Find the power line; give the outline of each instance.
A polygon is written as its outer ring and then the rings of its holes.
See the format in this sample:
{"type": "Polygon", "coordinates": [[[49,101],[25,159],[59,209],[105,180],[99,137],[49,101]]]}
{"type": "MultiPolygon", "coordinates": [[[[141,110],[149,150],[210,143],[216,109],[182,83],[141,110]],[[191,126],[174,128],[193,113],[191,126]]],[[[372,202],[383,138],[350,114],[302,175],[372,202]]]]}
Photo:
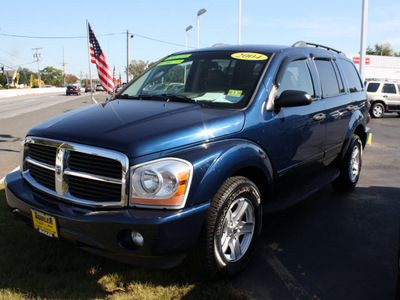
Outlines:
{"type": "MultiPolygon", "coordinates": [[[[8,34],[0,33],[1,36],[4,36],[16,38],[20,38],[39,39],[80,39],[87,38],[87,36],[71,36],[67,37],[67,36],[62,37],[52,36],[30,36],[22,35],[8,34]]],[[[168,44],[185,48],[185,45],[170,42],[152,38],[150,37],[134,33],[131,33],[135,36],[146,39],[161,43],[168,44]]],[[[120,33],[112,33],[101,35],[97,35],[100,36],[106,36],[125,35],[126,33],[127,32],[122,32],[120,33]]],[[[193,49],[196,47],[188,47],[193,49]]]]}

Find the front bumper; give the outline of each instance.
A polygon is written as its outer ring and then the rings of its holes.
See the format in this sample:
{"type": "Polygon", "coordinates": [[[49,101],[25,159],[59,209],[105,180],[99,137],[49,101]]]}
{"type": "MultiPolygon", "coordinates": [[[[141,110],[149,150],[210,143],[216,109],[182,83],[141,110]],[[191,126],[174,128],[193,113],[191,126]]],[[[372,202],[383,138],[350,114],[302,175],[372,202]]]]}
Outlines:
{"type": "Polygon", "coordinates": [[[70,241],[84,249],[106,257],[139,266],[164,268],[173,267],[181,263],[187,252],[195,246],[209,208],[209,203],[176,211],[126,208],[110,210],[91,210],[61,202],[32,188],[23,178],[21,172],[17,171],[6,176],[5,183],[5,190],[8,205],[14,213],[22,216],[32,224],[32,209],[51,216],[55,218],[60,238],[70,241]],[[140,247],[134,244],[130,238],[132,230],[140,233],[144,239],[144,244],[140,247]]]}

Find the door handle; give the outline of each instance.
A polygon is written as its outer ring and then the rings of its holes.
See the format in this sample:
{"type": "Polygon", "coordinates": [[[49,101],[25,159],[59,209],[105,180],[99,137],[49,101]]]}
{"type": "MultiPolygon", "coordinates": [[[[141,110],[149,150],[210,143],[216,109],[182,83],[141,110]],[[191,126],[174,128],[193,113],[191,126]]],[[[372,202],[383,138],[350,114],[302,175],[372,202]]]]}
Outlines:
{"type": "Polygon", "coordinates": [[[314,121],[321,121],[325,119],[326,117],[327,116],[323,113],[320,113],[313,116],[313,118],[314,121]]]}

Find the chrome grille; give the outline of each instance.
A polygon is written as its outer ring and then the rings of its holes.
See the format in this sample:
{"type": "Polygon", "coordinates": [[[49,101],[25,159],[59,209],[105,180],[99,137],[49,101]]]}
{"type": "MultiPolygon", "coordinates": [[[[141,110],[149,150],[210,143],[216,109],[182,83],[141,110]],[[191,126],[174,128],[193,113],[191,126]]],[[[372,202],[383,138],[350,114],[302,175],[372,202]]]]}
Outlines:
{"type": "Polygon", "coordinates": [[[73,143],[34,137],[30,137],[25,140],[24,144],[22,169],[24,176],[28,182],[36,188],[64,200],[87,206],[107,207],[114,206],[125,206],[127,198],[126,178],[129,165],[128,158],[123,154],[116,151],[73,143]]]}

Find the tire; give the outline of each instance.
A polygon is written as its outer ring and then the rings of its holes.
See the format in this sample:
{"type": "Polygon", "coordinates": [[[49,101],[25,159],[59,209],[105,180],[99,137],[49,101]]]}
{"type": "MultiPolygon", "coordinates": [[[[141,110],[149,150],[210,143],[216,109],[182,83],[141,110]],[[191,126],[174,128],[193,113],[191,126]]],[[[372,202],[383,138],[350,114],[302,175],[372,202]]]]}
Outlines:
{"type": "Polygon", "coordinates": [[[260,234],[262,221],[262,212],[260,194],[256,185],[246,177],[230,177],[221,187],[212,200],[210,206],[205,226],[198,245],[195,258],[198,269],[209,276],[214,277],[219,275],[228,276],[233,276],[239,273],[247,263],[254,249],[255,244],[260,234]]]}
{"type": "Polygon", "coordinates": [[[342,162],[340,173],[339,177],[333,182],[333,186],[336,190],[344,192],[353,190],[358,182],[362,166],[362,156],[363,148],[361,140],[358,135],[353,135],[351,139],[350,144],[342,162]]]}
{"type": "Polygon", "coordinates": [[[397,113],[400,118],[400,112],[397,112],[397,113]]]}
{"type": "Polygon", "coordinates": [[[385,109],[384,105],[381,103],[375,103],[372,105],[371,112],[371,116],[375,118],[380,118],[384,115],[385,109]]]}

